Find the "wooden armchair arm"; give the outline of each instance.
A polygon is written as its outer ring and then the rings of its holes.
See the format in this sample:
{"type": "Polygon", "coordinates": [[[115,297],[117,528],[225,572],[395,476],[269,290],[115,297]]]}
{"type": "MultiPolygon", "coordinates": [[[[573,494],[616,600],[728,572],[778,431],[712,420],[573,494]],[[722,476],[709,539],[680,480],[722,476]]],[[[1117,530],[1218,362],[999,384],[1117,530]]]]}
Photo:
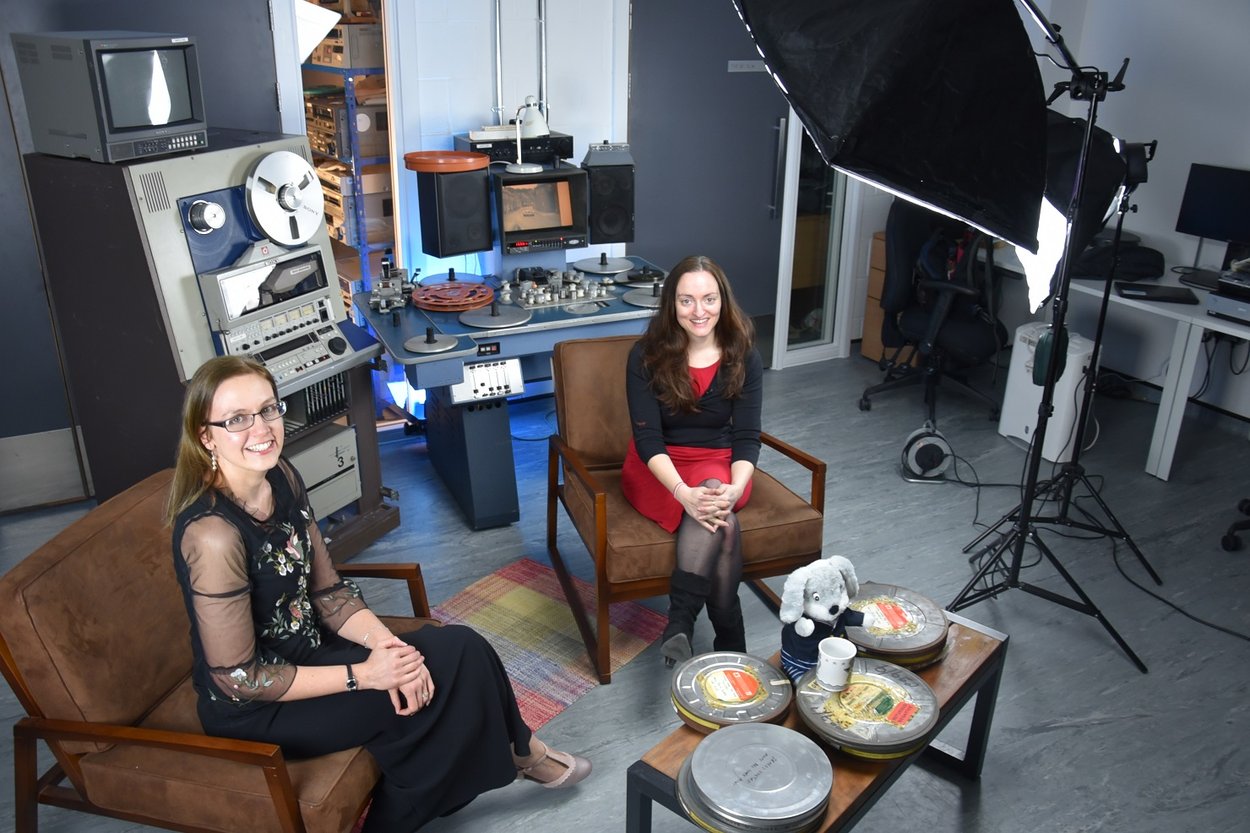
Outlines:
{"type": "MultiPolygon", "coordinates": [[[[563,458],[568,464],[572,472],[585,490],[599,498],[605,494],[593,473],[596,467],[586,465],[577,450],[567,445],[559,435],[553,434],[549,438],[549,445],[552,456],[551,461],[554,466],[556,458],[563,458]]],[[[609,466],[600,466],[600,468],[619,468],[619,464],[609,466]]]]}
{"type": "Polygon", "coordinates": [[[335,565],[340,576],[367,578],[399,579],[407,581],[414,616],[421,618],[430,618],[431,614],[420,565],[416,563],[351,563],[335,565]]]}
{"type": "Polygon", "coordinates": [[[162,730],[131,726],[31,717],[24,717],[16,723],[13,730],[15,737],[49,741],[70,741],[141,746],[184,752],[259,766],[286,766],[280,747],[274,744],[217,737],[204,734],[162,730]]]}
{"type": "Polygon", "coordinates": [[[14,724],[15,792],[18,828],[34,830],[37,792],[48,784],[37,777],[37,742],[78,741],[157,748],[235,762],[262,768],[281,830],[291,833],[305,833],[296,793],[280,747],[274,744],[215,737],[207,735],[111,724],[26,717],[14,724]]]}
{"type": "Polygon", "coordinates": [[[824,515],[824,496],[827,468],[827,464],[823,461],[766,432],[761,432],[761,443],[777,451],[811,472],[810,503],[814,509],[824,515]]]}

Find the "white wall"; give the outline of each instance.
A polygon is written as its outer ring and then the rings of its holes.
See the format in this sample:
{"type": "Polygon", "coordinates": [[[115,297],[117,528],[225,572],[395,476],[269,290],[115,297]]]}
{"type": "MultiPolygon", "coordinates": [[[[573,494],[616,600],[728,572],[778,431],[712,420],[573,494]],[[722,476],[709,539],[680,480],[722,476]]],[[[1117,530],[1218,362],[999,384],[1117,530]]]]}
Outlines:
{"type": "MultiPolygon", "coordinates": [[[[1244,0],[1199,0],[1184,4],[1158,0],[1100,0],[1088,3],[1077,0],[1056,0],[1055,6],[1084,6],[1078,39],[1069,43],[1079,61],[1114,72],[1125,57],[1131,58],[1123,91],[1110,94],[1100,110],[1099,124],[1115,135],[1132,142],[1160,141],[1157,156],[1149,168],[1149,179],[1134,194],[1139,211],[1126,217],[1125,228],[1141,236],[1143,244],[1161,250],[1168,265],[1193,265],[1198,239],[1174,232],[1177,214],[1191,162],[1250,169],[1250,95],[1247,91],[1246,48],[1250,30],[1250,4],[1244,0]]],[[[1106,335],[1103,365],[1161,384],[1171,344],[1171,328],[1149,318],[1120,318],[1106,335]]],[[[1213,365],[1211,388],[1202,400],[1242,415],[1250,416],[1250,382],[1228,372],[1228,344],[1219,347],[1213,365]]],[[[1203,247],[1203,264],[1218,268],[1225,251],[1224,243],[1208,242],[1203,247]]],[[[1083,313],[1074,306],[1073,323],[1094,317],[1089,304],[1082,304],[1083,313]]],[[[1194,386],[1200,385],[1205,369],[1200,363],[1194,386]]],[[[1238,360],[1245,356],[1246,345],[1236,347],[1238,360]]]]}
{"type": "MultiPolygon", "coordinates": [[[[388,38],[388,79],[392,109],[392,131],[399,202],[396,210],[402,263],[427,275],[454,269],[471,273],[498,273],[501,267],[493,253],[438,260],[421,252],[415,174],[402,167],[403,152],[454,148],[454,135],[497,122],[494,24],[496,0],[385,0],[384,12],[388,38]]],[[[591,142],[626,141],[628,3],[624,0],[547,0],[547,99],[550,128],[574,136],[573,164],[579,164],[591,142]]],[[[507,122],[528,96],[540,92],[538,0],[502,0],[502,99],[507,122]]]]}

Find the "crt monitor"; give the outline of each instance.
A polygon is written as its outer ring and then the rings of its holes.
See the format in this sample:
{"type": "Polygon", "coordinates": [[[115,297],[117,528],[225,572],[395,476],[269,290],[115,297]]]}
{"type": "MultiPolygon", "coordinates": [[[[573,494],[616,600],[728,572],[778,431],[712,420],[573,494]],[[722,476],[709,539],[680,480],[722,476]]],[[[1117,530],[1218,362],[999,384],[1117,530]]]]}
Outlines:
{"type": "Polygon", "coordinates": [[[587,243],[588,229],[587,174],[583,168],[562,166],[533,173],[518,174],[506,172],[495,173],[494,180],[497,225],[502,253],[509,254],[584,247],[587,243]]]}
{"type": "Polygon", "coordinates": [[[11,35],[35,151],[52,155],[87,158],[100,162],[113,162],[204,149],[207,145],[207,131],[195,38],[186,35],[119,31],[16,33],[11,35]]]}
{"type": "MultiPolygon", "coordinates": [[[[1176,231],[1206,239],[1243,244],[1250,243],[1250,171],[1196,163],[1191,166],[1176,225],[1176,231]]],[[[1231,251],[1241,247],[1229,247],[1231,251]]]]}

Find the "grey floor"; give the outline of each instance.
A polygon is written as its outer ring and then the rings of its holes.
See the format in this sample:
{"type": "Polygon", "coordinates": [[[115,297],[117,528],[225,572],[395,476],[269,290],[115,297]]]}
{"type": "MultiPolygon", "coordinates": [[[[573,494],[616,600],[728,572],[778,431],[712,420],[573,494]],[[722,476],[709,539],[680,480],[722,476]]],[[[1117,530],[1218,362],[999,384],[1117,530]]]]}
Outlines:
{"type": "MultiPolygon", "coordinates": [[[[964,610],[963,614],[1009,634],[1011,642],[984,774],[978,783],[962,782],[919,766],[910,769],[861,823],[861,829],[947,831],[1245,831],[1250,813],[1250,740],[1248,553],[1224,553],[1218,542],[1243,496],[1250,496],[1250,444],[1244,424],[1192,416],[1186,423],[1170,482],[1150,478],[1142,469],[1155,413],[1149,390],[1137,387],[1133,399],[1097,398],[1098,440],[1081,458],[1105,500],[1165,582],[1156,589],[1127,547],[1038,524],[1041,537],[1151,670],[1142,675],[1095,619],[1015,589],[964,610]]],[[[765,374],[767,429],[830,463],[825,529],[826,551],[851,557],[862,579],[905,585],[946,605],[972,576],[963,545],[1017,504],[1026,451],[1001,435],[982,407],[951,393],[940,402],[940,427],[963,462],[957,474],[984,487],[902,481],[896,465],[904,440],[923,420],[916,389],[881,396],[868,413],[856,408],[860,390],[878,377],[875,365],[856,357],[765,374]]],[[[540,733],[548,742],[592,757],[596,772],[579,788],[552,794],[527,783],[486,794],[456,816],[429,825],[429,831],[546,831],[560,833],[623,829],[625,769],[679,723],[668,703],[669,678],[654,646],[557,717],[540,733]]],[[[544,561],[545,436],[554,428],[549,398],[513,406],[514,445],[522,505],[520,522],[503,529],[469,532],[429,463],[423,439],[392,430],[381,435],[385,483],[399,490],[403,525],[359,556],[367,561],[419,560],[434,604],[517,557],[544,561]]],[[[0,517],[0,571],[13,564],[86,509],[78,506],[0,517]]],[[[779,622],[752,593],[743,590],[751,651],[768,656],[778,647],[779,622]]],[[[113,833],[145,828],[46,809],[40,812],[41,830],[113,833]]],[[[1025,568],[1025,581],[1067,592],[1056,572],[1045,564],[1025,568]]],[[[11,778],[0,778],[0,828],[11,822],[11,778]]],[[[656,832],[696,829],[664,811],[656,810],[656,832]]],[[[20,710],[8,690],[0,692],[0,723],[11,724],[20,710]]],[[[11,761],[11,736],[0,733],[0,761],[11,761]]],[[[710,628],[701,620],[695,647],[709,648],[710,628]]],[[[966,722],[955,721],[947,738],[958,742],[966,722]]],[[[566,523],[561,538],[571,552],[576,544],[566,523]]],[[[380,609],[389,600],[367,585],[380,609]]],[[[1036,565],[1037,553],[1029,547],[1023,561],[1036,565]]],[[[767,457],[763,466],[787,473],[767,457]]]]}

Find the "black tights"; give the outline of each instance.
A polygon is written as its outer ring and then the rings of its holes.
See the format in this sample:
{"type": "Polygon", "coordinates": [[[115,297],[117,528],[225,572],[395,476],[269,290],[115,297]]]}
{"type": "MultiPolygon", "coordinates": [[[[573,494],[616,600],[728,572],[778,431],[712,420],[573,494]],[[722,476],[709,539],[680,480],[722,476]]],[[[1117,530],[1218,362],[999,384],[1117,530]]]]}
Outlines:
{"type": "MultiPolygon", "coordinates": [[[[676,533],[677,569],[705,577],[710,583],[709,606],[718,609],[727,609],[737,596],[742,572],[742,560],[739,524],[736,513],[730,512],[726,519],[727,525],[711,532],[688,514],[684,514],[676,533]]],[[[720,486],[720,480],[710,479],[699,485],[711,487],[720,486]]]]}

